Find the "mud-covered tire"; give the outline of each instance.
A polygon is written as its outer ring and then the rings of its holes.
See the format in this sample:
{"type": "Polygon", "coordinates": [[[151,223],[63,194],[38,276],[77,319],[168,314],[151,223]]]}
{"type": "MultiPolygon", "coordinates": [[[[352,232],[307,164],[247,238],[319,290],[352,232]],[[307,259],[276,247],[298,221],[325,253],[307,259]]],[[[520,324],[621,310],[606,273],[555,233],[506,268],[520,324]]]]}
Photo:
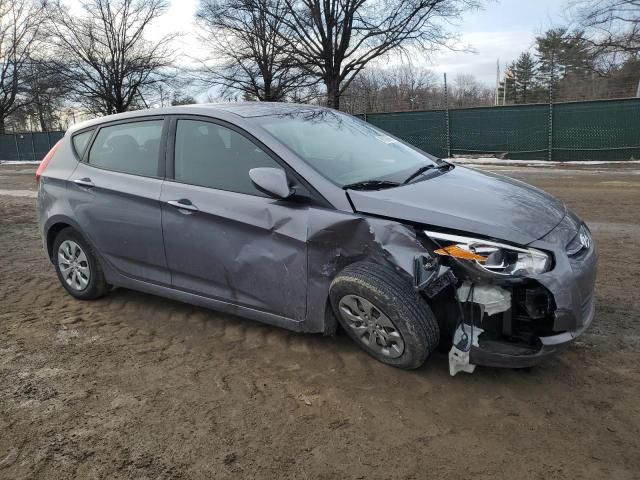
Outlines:
{"type": "Polygon", "coordinates": [[[427,303],[413,288],[410,283],[391,268],[367,262],[359,262],[348,266],[334,278],[330,288],[330,299],[333,310],[341,325],[350,337],[364,350],[378,360],[392,366],[405,369],[419,368],[438,346],[440,335],[438,323],[427,303]],[[380,342],[376,343],[376,349],[371,348],[371,334],[359,334],[364,331],[362,326],[358,323],[359,330],[354,330],[352,310],[344,311],[345,303],[354,299],[362,298],[369,302],[391,321],[401,336],[404,343],[402,353],[393,358],[380,352],[380,342]]]}
{"type": "Polygon", "coordinates": [[[69,294],[78,299],[85,300],[91,300],[99,298],[105,295],[109,291],[109,286],[106,282],[102,268],[93,249],[76,230],[70,227],[60,231],[54,239],[52,253],[52,261],[61,284],[65,288],[69,294]],[[65,244],[68,245],[78,245],[86,260],[81,263],[79,267],[83,266],[85,263],[89,273],[86,285],[81,285],[76,288],[68,281],[69,275],[65,275],[62,270],[59,259],[61,245],[65,244]]]}

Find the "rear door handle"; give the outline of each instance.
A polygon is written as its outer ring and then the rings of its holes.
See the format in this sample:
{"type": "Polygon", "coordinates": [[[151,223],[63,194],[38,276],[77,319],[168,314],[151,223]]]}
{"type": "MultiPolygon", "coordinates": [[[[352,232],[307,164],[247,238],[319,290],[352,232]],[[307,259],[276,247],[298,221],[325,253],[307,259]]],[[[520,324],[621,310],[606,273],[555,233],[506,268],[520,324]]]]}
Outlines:
{"type": "Polygon", "coordinates": [[[86,177],[83,178],[74,180],[74,183],[80,186],[90,188],[95,186],[95,185],[91,180],[90,178],[86,177]]]}
{"type": "Polygon", "coordinates": [[[171,200],[167,201],[168,204],[180,209],[192,211],[199,211],[198,207],[191,203],[191,201],[187,199],[181,199],[179,200],[171,200]]]}

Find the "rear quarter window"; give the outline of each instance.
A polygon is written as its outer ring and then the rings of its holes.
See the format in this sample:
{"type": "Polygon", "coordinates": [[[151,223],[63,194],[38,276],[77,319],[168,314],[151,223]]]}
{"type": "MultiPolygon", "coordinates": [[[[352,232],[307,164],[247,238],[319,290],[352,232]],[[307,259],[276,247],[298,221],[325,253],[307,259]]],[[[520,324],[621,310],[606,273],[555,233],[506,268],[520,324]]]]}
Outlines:
{"type": "Polygon", "coordinates": [[[72,138],[73,147],[78,159],[82,159],[87,146],[90,139],[93,134],[94,130],[92,129],[87,131],[76,134],[72,138]]]}

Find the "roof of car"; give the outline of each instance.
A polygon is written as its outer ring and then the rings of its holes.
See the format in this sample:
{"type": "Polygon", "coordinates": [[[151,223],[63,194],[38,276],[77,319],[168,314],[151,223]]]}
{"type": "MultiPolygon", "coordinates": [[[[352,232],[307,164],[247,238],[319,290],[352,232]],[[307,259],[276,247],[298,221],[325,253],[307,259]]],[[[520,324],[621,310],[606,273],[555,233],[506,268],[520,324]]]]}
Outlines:
{"type": "Polygon", "coordinates": [[[309,110],[318,110],[326,108],[323,107],[301,104],[289,103],[267,102],[236,102],[232,103],[226,103],[210,104],[194,105],[194,107],[209,107],[213,109],[231,112],[243,117],[253,117],[273,115],[286,114],[296,111],[309,110]]]}
{"type": "Polygon", "coordinates": [[[228,102],[226,103],[213,103],[185,105],[138,110],[101,117],[83,122],[75,125],[69,129],[73,131],[110,121],[120,120],[155,115],[178,114],[195,114],[193,115],[213,114],[220,112],[232,113],[241,117],[256,117],[274,115],[283,115],[298,111],[321,110],[327,109],[323,107],[311,105],[289,103],[267,102],[228,102]]]}

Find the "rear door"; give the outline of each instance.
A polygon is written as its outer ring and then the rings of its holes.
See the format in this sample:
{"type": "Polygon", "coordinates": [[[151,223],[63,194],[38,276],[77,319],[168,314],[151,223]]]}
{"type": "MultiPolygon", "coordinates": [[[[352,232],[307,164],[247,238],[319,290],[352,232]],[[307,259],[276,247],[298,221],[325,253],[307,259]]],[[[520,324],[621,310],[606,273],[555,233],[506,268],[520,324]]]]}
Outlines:
{"type": "Polygon", "coordinates": [[[167,178],[162,191],[162,220],[167,259],[174,287],[187,291],[297,320],[303,320],[306,312],[307,264],[306,240],[308,213],[308,205],[269,198],[252,185],[247,171],[255,167],[281,167],[271,155],[244,132],[231,125],[202,119],[185,117],[175,119],[175,128],[170,136],[168,152],[173,158],[173,179],[167,178]]]}
{"type": "Polygon", "coordinates": [[[162,236],[161,213],[159,200],[165,171],[165,151],[163,147],[168,125],[160,116],[100,126],[83,160],[70,177],[70,201],[77,220],[82,230],[101,254],[122,274],[139,279],[160,284],[170,285],[170,274],[167,267],[162,236]]]}

